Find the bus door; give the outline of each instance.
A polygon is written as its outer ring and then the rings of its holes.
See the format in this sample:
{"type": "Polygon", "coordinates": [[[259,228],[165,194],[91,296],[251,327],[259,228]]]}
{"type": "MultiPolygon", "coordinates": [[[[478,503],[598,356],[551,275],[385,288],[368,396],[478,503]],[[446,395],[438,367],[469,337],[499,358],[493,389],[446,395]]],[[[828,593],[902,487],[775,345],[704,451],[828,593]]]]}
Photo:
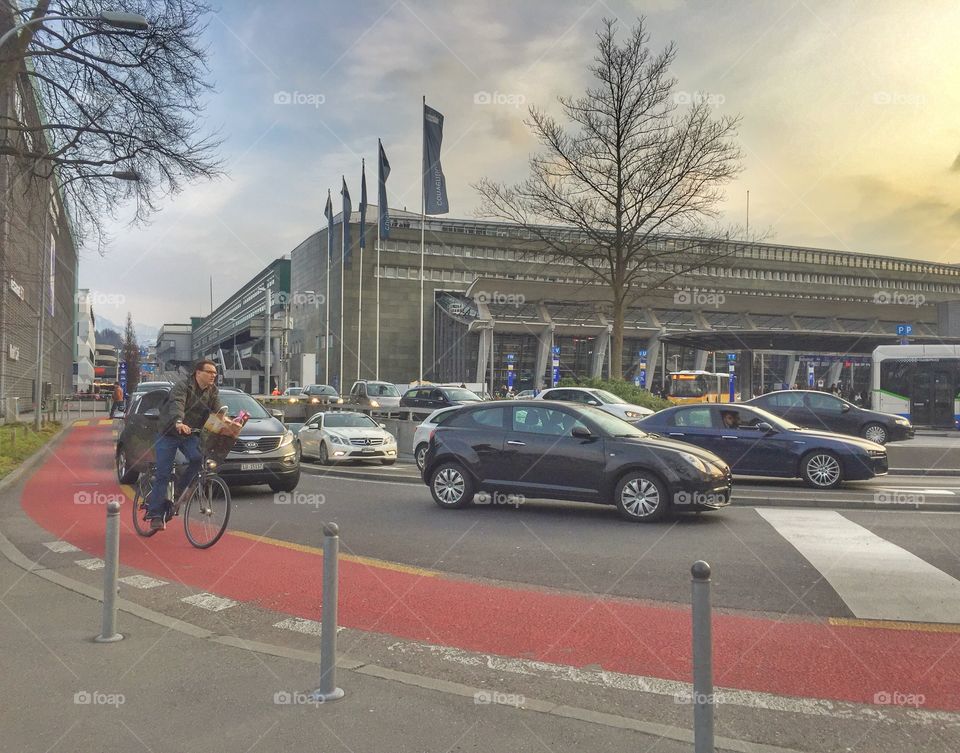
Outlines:
{"type": "Polygon", "coordinates": [[[931,414],[931,422],[932,426],[953,428],[955,424],[954,409],[955,379],[953,374],[941,367],[936,367],[932,375],[932,388],[930,394],[931,414]]]}
{"type": "Polygon", "coordinates": [[[914,381],[910,393],[910,421],[917,425],[931,425],[931,372],[921,364],[916,372],[914,381]]]}

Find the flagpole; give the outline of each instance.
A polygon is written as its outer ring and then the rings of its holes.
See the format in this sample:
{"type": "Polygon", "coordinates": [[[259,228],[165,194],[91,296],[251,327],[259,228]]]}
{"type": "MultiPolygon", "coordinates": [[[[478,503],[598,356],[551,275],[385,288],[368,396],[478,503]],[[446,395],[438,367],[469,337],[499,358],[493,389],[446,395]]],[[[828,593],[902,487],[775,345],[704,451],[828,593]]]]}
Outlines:
{"type": "MultiPolygon", "coordinates": [[[[325,327],[324,350],[325,348],[325,384],[330,385],[329,365],[330,345],[329,341],[330,333],[330,262],[332,247],[332,208],[330,208],[327,218],[328,222],[326,261],[325,327]]],[[[330,193],[328,189],[328,202],[327,206],[332,207],[330,193]]]]}
{"type": "MultiPolygon", "coordinates": [[[[345,394],[343,380],[343,354],[345,329],[344,316],[345,263],[347,232],[348,224],[350,218],[343,216],[344,212],[342,210],[341,259],[340,282],[340,343],[338,365],[338,388],[341,394],[345,394]]],[[[345,186],[345,175],[343,179],[345,186]]]]}
{"type": "MultiPolygon", "coordinates": [[[[380,223],[381,211],[379,196],[379,187],[378,189],[377,235],[377,244],[376,251],[377,255],[376,264],[376,327],[375,350],[375,379],[380,380],[379,364],[380,352],[380,277],[381,273],[380,264],[381,222],[380,223]]],[[[378,187],[379,185],[379,171],[378,173],[378,187]]]]}
{"type": "MultiPolygon", "coordinates": [[[[361,241],[359,251],[359,270],[358,293],[358,320],[357,371],[356,381],[359,381],[361,377],[361,356],[362,334],[362,286],[364,269],[363,268],[363,254],[365,243],[365,226],[359,229],[361,241]]],[[[361,195],[361,204],[364,200],[365,180],[365,160],[362,158],[362,172],[364,184],[361,195]]],[[[361,223],[363,224],[365,220],[365,205],[361,207],[361,223]]]]}
{"type": "MultiPolygon", "coordinates": [[[[424,359],[423,349],[424,345],[423,337],[424,317],[424,250],[425,228],[425,171],[421,165],[421,233],[420,256],[420,286],[419,309],[419,383],[423,382],[424,371],[423,367],[424,359]]],[[[424,131],[422,147],[422,164],[425,157],[425,105],[425,94],[422,100],[421,127],[424,131]]]]}

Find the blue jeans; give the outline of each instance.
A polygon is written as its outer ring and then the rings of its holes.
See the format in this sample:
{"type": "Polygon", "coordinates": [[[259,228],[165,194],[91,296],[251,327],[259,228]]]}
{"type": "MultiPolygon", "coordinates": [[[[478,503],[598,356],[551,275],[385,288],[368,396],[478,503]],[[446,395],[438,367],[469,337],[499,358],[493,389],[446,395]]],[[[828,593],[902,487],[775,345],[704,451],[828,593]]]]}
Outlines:
{"type": "Polygon", "coordinates": [[[186,470],[175,485],[175,494],[178,495],[200,471],[202,462],[199,433],[189,435],[180,435],[172,436],[164,434],[158,434],[155,444],[156,464],[155,477],[148,505],[147,517],[159,517],[164,514],[168,482],[173,474],[176,455],[178,448],[189,462],[186,470]]]}

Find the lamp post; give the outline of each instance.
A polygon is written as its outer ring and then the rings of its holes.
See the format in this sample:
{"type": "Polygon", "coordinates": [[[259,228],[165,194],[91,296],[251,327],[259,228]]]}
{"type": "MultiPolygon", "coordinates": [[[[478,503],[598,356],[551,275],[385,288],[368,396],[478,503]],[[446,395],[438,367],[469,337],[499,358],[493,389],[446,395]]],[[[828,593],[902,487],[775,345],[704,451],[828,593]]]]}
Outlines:
{"type": "MultiPolygon", "coordinates": [[[[45,309],[46,305],[45,296],[47,282],[46,259],[49,251],[42,246],[51,240],[48,234],[48,222],[50,214],[50,207],[48,203],[44,213],[44,228],[41,243],[41,265],[39,285],[39,314],[38,319],[36,388],[34,412],[34,429],[39,432],[42,425],[43,371],[43,339],[45,320],[45,309]]],[[[139,175],[134,172],[117,171],[113,173],[90,177],[108,177],[126,180],[139,180],[139,175]]],[[[56,196],[56,191],[51,187],[49,202],[56,196]]],[[[1,46],[9,32],[0,41],[1,46]]],[[[54,252],[55,246],[51,246],[50,251],[54,252]]]]}
{"type": "Polygon", "coordinates": [[[0,48],[10,39],[19,35],[20,30],[30,26],[35,26],[53,20],[99,22],[105,25],[126,30],[141,31],[149,29],[149,24],[144,16],[137,14],[118,11],[102,11],[98,16],[91,16],[46,15],[25,21],[11,29],[0,37],[0,48]]]}
{"type": "MultiPolygon", "coordinates": [[[[236,338],[237,332],[236,325],[238,321],[238,317],[232,317],[229,321],[231,322],[233,329],[233,350],[232,354],[233,358],[233,366],[236,370],[237,360],[236,338]]],[[[236,387],[236,376],[231,381],[231,386],[236,387]]]]}

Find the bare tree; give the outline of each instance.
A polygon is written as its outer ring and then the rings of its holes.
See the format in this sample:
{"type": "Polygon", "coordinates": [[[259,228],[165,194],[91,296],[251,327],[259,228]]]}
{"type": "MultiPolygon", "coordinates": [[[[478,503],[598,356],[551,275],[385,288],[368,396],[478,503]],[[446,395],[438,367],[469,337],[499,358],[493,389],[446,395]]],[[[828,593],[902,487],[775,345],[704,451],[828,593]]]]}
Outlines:
{"type": "MultiPolygon", "coordinates": [[[[93,21],[53,20],[24,27],[0,51],[0,95],[16,105],[0,110],[0,155],[15,156],[15,171],[7,191],[27,190],[30,182],[55,177],[70,209],[80,242],[92,238],[101,249],[104,239],[102,222],[122,202],[133,200],[136,221],[147,219],[163,196],[178,192],[186,182],[219,174],[218,137],[202,131],[203,97],[211,88],[207,81],[206,52],[200,41],[210,7],[202,0],[112,0],[112,8],[146,16],[150,29],[137,31],[106,26],[93,21]],[[135,183],[109,179],[113,172],[134,172],[140,177],[135,183]],[[39,118],[29,117],[34,96],[39,109],[39,118]]],[[[97,0],[37,0],[35,7],[22,8],[8,0],[0,0],[0,34],[24,22],[49,16],[94,17],[103,9],[97,0]]],[[[9,205],[8,196],[0,196],[1,203],[9,205]]]]}
{"type": "Polygon", "coordinates": [[[123,342],[119,361],[126,364],[127,381],[126,388],[128,394],[132,394],[139,382],[140,368],[140,350],[131,313],[128,312],[123,342]]]}
{"type": "Polygon", "coordinates": [[[715,227],[724,186],[741,171],[742,156],[736,141],[739,117],[714,117],[708,96],[676,94],[676,81],[668,72],[677,52],[673,42],[656,55],[648,47],[649,38],[642,17],[621,46],[616,43],[616,22],[607,19],[598,34],[598,53],[589,69],[596,83],[579,98],[559,98],[568,128],[539,108],[531,107],[527,124],[545,149],[529,159],[530,173],[524,182],[510,186],[484,178],[475,187],[483,197],[479,214],[520,224],[530,240],[521,250],[577,264],[602,283],[612,320],[611,378],[621,378],[625,312],[646,292],[667,286],[674,279],[732,252],[714,242],[723,236],[715,227]]]}

